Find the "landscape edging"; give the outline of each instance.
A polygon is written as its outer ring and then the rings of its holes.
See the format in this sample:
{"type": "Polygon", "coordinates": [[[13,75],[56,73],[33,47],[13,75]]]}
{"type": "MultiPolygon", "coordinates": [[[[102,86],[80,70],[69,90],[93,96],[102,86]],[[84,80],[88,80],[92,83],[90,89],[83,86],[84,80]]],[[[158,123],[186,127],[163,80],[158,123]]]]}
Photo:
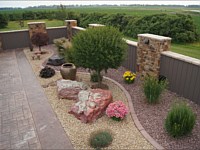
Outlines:
{"type": "Polygon", "coordinates": [[[152,144],[155,148],[161,150],[159,149],[164,149],[164,147],[163,147],[152,138],[146,131],[141,124],[137,117],[137,114],[136,114],[133,106],[131,97],[127,90],[120,84],[114,80],[108,77],[103,76],[105,77],[104,78],[111,81],[119,87],[124,93],[127,98],[128,102],[131,115],[134,122],[136,126],[140,133],[144,136],[146,140],[152,144]]]}

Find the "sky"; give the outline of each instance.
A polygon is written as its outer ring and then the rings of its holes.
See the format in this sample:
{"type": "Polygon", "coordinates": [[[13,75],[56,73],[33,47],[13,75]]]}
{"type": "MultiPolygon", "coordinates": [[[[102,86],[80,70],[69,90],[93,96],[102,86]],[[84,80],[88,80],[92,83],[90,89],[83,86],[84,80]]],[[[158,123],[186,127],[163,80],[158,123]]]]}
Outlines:
{"type": "Polygon", "coordinates": [[[34,1],[26,1],[22,0],[18,1],[10,0],[4,1],[0,0],[0,7],[19,7],[23,8],[31,6],[48,5],[61,5],[59,4],[68,5],[74,5],[78,4],[79,5],[83,5],[100,4],[118,4],[116,5],[125,4],[142,4],[163,5],[161,4],[168,5],[200,5],[200,0],[192,1],[194,0],[188,0],[190,1],[184,0],[180,1],[170,0],[171,1],[159,0],[155,1],[145,0],[140,1],[134,0],[125,1],[115,0],[104,1],[90,0],[91,1],[84,0],[80,1],[76,0],[66,1],[61,1],[57,0],[51,1],[42,1],[38,0],[34,1]]]}

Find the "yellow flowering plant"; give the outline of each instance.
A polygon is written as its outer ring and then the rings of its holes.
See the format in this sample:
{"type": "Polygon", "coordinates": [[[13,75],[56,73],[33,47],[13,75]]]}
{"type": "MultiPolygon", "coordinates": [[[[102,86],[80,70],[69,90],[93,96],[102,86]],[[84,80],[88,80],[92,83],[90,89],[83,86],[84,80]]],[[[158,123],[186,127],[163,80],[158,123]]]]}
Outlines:
{"type": "Polygon", "coordinates": [[[136,74],[131,72],[132,71],[127,71],[123,74],[123,78],[125,82],[129,84],[134,82],[135,78],[136,78],[136,74]]]}

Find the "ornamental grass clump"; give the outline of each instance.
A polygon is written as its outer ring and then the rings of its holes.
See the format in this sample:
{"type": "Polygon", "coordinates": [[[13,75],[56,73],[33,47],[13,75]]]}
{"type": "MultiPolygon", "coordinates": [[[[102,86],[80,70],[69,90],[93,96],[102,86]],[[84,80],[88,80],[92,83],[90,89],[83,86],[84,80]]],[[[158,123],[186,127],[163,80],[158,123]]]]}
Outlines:
{"type": "Polygon", "coordinates": [[[167,82],[168,81],[164,80],[159,81],[157,78],[149,76],[146,76],[144,80],[143,87],[144,93],[146,97],[148,103],[152,104],[153,103],[158,103],[159,101],[159,97],[164,89],[167,87],[167,82]]]}
{"type": "Polygon", "coordinates": [[[64,38],[54,39],[53,42],[57,48],[60,56],[65,56],[65,52],[66,53],[69,51],[67,50],[71,48],[71,44],[67,39],[63,37],[64,38]]]}
{"type": "Polygon", "coordinates": [[[114,119],[112,120],[121,121],[128,113],[128,107],[121,101],[116,101],[114,102],[109,104],[106,110],[106,113],[108,117],[114,119]]]}
{"type": "Polygon", "coordinates": [[[90,146],[96,149],[98,149],[103,148],[108,146],[112,143],[113,139],[111,133],[107,131],[99,131],[95,133],[94,133],[91,135],[89,140],[90,146]]]}
{"type": "Polygon", "coordinates": [[[123,78],[126,84],[127,82],[128,84],[133,83],[136,77],[136,74],[131,72],[132,71],[127,71],[123,74],[123,78]]]}
{"type": "Polygon", "coordinates": [[[165,121],[165,128],[168,133],[172,136],[174,137],[178,137],[191,133],[192,130],[195,124],[196,118],[196,117],[192,110],[187,104],[182,102],[183,103],[178,103],[174,104],[169,112],[165,121]]]}

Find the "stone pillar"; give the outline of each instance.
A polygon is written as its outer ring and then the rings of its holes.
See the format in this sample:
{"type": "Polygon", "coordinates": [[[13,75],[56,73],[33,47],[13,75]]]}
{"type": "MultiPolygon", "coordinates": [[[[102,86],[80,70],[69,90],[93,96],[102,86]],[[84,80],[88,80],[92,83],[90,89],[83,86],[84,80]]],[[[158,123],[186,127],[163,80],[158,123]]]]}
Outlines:
{"type": "Polygon", "coordinates": [[[102,27],[106,25],[98,24],[89,24],[89,28],[91,28],[102,27]]]}
{"type": "MultiPolygon", "coordinates": [[[[36,33],[40,32],[47,33],[46,29],[46,25],[45,22],[30,22],[28,23],[29,33],[30,40],[32,36],[35,32],[36,33]]],[[[33,47],[31,41],[30,42],[30,48],[32,51],[33,47]]]]}
{"type": "Polygon", "coordinates": [[[161,52],[170,50],[171,42],[171,38],[167,37],[150,34],[139,34],[138,37],[137,57],[137,66],[138,66],[137,70],[140,74],[142,78],[143,77],[147,75],[158,77],[159,76],[160,62],[161,52]]]}
{"type": "Polygon", "coordinates": [[[73,33],[72,35],[72,27],[77,26],[77,20],[65,20],[65,23],[67,27],[67,37],[70,42],[72,38],[73,33]]]}
{"type": "Polygon", "coordinates": [[[28,22],[29,31],[30,39],[34,33],[40,32],[47,33],[46,29],[46,25],[45,22],[30,22],[29,24],[28,22]]]}

